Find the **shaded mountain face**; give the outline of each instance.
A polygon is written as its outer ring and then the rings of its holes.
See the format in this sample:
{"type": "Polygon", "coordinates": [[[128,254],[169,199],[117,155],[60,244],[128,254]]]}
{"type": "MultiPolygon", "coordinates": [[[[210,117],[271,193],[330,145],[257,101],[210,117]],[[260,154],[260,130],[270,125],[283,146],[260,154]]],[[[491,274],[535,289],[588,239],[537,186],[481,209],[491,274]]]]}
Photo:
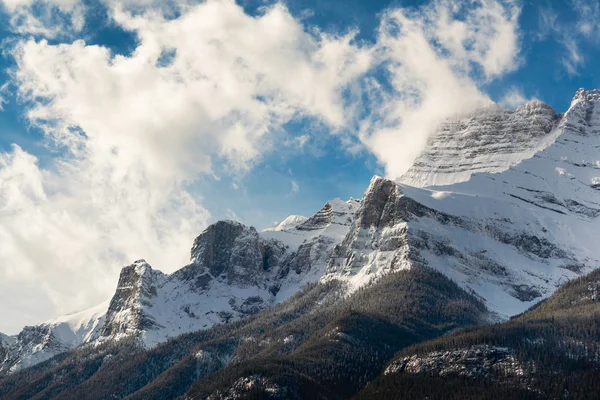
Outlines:
{"type": "Polygon", "coordinates": [[[9,353],[9,349],[12,344],[14,344],[15,339],[13,337],[0,333],[0,362],[4,362],[7,357],[9,353]]]}
{"type": "Polygon", "coordinates": [[[531,310],[504,323],[477,328],[442,337],[436,340],[419,344],[401,351],[386,368],[383,374],[356,398],[362,399],[379,398],[383,399],[408,398],[459,398],[460,389],[456,390],[457,385],[470,388],[467,396],[463,391],[460,398],[497,398],[498,393],[489,390],[501,387],[508,398],[566,398],[589,399],[597,398],[600,378],[600,269],[586,276],[570,281],[556,291],[554,295],[531,310]]]}
{"type": "MultiPolygon", "coordinates": [[[[123,269],[115,295],[86,332],[66,346],[49,335],[24,335],[30,348],[52,349],[47,354],[57,354],[80,344],[89,344],[0,381],[0,398],[23,386],[12,398],[84,396],[150,398],[170,398],[188,393],[193,399],[208,396],[236,398],[249,395],[244,388],[260,387],[263,392],[286,389],[281,396],[337,398],[351,396],[383,369],[395,351],[460,327],[509,319],[550,296],[561,285],[599,267],[600,249],[596,244],[599,229],[600,135],[600,91],[578,91],[567,113],[559,116],[542,103],[534,102],[514,112],[492,110],[466,117],[459,125],[465,128],[454,136],[468,156],[460,158],[460,168],[447,186],[418,187],[374,176],[361,201],[333,199],[310,218],[292,216],[276,227],[262,232],[235,222],[222,221],[208,227],[192,245],[190,264],[170,275],[154,270],[142,259],[123,269]],[[495,168],[484,170],[481,155],[490,153],[497,162],[495,168]],[[125,379],[125,366],[136,373],[135,383],[125,379]],[[103,382],[112,382],[112,386],[99,390],[103,382]],[[304,392],[314,383],[317,392],[304,392]],[[471,177],[462,183],[464,173],[471,177]],[[36,385],[26,383],[36,378],[36,385]]],[[[468,348],[448,357],[470,359],[479,352],[503,365],[513,362],[514,353],[494,348],[468,348]]],[[[441,158],[457,159],[452,148],[440,144],[434,153],[441,158]]],[[[412,177],[427,183],[432,173],[414,169],[412,177]]]]}

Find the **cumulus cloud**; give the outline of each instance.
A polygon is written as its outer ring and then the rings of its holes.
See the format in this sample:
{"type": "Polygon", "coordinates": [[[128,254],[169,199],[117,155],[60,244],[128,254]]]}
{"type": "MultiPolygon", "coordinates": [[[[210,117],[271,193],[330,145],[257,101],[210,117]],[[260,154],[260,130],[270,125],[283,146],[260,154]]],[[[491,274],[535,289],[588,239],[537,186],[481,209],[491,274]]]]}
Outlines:
{"type": "Polygon", "coordinates": [[[528,98],[524,95],[522,90],[518,88],[513,86],[506,91],[501,99],[499,103],[507,108],[514,109],[525,104],[534,99],[528,98]]]}
{"type": "MultiPolygon", "coordinates": [[[[142,170],[131,169],[117,173],[114,167],[90,158],[59,160],[52,170],[41,168],[36,158],[15,145],[13,150],[0,156],[0,259],[0,291],[7,294],[13,287],[34,283],[34,290],[22,293],[0,305],[0,314],[8,313],[26,303],[22,297],[33,297],[56,313],[64,313],[102,301],[113,291],[119,267],[138,258],[146,258],[156,266],[168,270],[186,263],[190,241],[206,223],[208,214],[185,189],[174,185],[157,188],[145,178],[142,170]]],[[[43,313],[48,311],[41,308],[29,314],[29,318],[37,318],[37,312],[43,313]]],[[[22,323],[21,319],[13,319],[12,324],[22,323]]]]}

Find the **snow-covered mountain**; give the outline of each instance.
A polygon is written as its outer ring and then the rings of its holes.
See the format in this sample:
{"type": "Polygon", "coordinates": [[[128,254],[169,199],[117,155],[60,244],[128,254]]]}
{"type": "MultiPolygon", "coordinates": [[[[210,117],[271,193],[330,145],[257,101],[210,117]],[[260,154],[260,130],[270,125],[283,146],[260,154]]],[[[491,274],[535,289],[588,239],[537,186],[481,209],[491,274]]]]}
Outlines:
{"type": "Polygon", "coordinates": [[[25,327],[15,340],[3,335],[0,350],[0,371],[9,373],[39,363],[82,344],[117,340],[127,337],[138,337],[144,345],[150,347],[181,334],[211,327],[215,324],[239,319],[286,300],[306,284],[318,281],[324,273],[325,261],[333,246],[341,241],[349,229],[360,201],[335,199],[326,203],[323,208],[310,218],[296,217],[289,218],[274,229],[261,232],[233,221],[220,221],[208,227],[194,242],[191,252],[191,263],[170,275],[155,270],[142,259],[122,269],[115,294],[111,300],[89,310],[48,321],[36,326],[25,327]]]}
{"type": "Polygon", "coordinates": [[[148,348],[178,335],[249,316],[290,298],[307,283],[341,281],[349,294],[393,271],[428,266],[442,273],[476,295],[501,319],[521,312],[552,293],[560,284],[600,266],[600,248],[594,245],[600,230],[600,108],[600,92],[579,90],[565,115],[557,115],[550,107],[536,100],[514,111],[487,109],[447,122],[433,138],[412,169],[395,181],[374,176],[362,200],[331,200],[311,218],[291,216],[273,228],[261,232],[233,221],[221,221],[208,227],[193,243],[190,264],[170,275],[154,270],[142,259],[122,269],[113,300],[95,310],[25,329],[8,348],[8,359],[0,365],[0,371],[11,371],[43,360],[80,344],[135,336],[148,348]]]}
{"type": "Polygon", "coordinates": [[[360,203],[356,200],[344,201],[337,199],[328,202],[317,214],[308,219],[294,218],[272,230],[261,232],[233,221],[220,221],[208,227],[194,242],[191,252],[191,263],[169,276],[154,270],[144,260],[140,260],[122,270],[116,293],[111,302],[99,340],[111,340],[125,336],[139,336],[148,347],[183,333],[207,328],[219,323],[227,322],[247,316],[285,300],[298,291],[304,284],[317,281],[324,274],[325,258],[335,244],[340,242],[350,228],[354,212],[360,203]]]}
{"type": "MultiPolygon", "coordinates": [[[[600,249],[597,245],[600,228],[600,92],[579,90],[575,96],[569,109],[545,137],[554,139],[532,156],[500,173],[481,172],[481,162],[475,157],[469,166],[461,159],[461,168],[453,175],[445,170],[443,179],[461,181],[465,173],[473,174],[468,181],[445,186],[418,188],[376,177],[371,182],[356,216],[354,226],[329,262],[326,279],[343,279],[355,288],[387,272],[422,265],[426,265],[440,271],[484,300],[489,309],[504,317],[522,312],[538,301],[550,295],[556,288],[570,279],[600,266],[600,249]]],[[[435,155],[441,159],[455,157],[455,149],[439,147],[435,155]]],[[[424,171],[422,180],[413,170],[410,178],[418,181],[439,180],[429,171],[424,171]]],[[[535,101],[522,109],[533,108],[547,110],[547,106],[535,101]]],[[[486,153],[485,147],[477,140],[474,145],[479,153],[486,153]]],[[[531,133],[533,141],[538,141],[539,131],[535,128],[531,133]]],[[[515,145],[512,152],[525,155],[526,151],[515,145]]],[[[496,148],[496,141],[489,141],[490,155],[496,148]]],[[[468,142],[464,142],[464,153],[469,153],[468,142]]],[[[498,118],[499,129],[503,127],[503,118],[498,118]]],[[[524,137],[527,132],[520,132],[518,137],[524,137]]]]}

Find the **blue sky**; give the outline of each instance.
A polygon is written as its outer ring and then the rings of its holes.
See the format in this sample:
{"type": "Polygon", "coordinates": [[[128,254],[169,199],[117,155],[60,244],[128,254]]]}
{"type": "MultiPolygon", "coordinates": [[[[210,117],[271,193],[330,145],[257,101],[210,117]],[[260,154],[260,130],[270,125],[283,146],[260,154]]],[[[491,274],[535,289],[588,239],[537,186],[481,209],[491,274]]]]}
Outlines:
{"type": "Polygon", "coordinates": [[[330,198],[360,197],[373,174],[397,176],[421,150],[436,121],[492,101],[513,108],[535,97],[564,112],[577,88],[597,88],[600,29],[600,10],[597,2],[581,0],[549,1],[479,0],[456,5],[449,1],[376,1],[292,0],[281,2],[211,0],[205,3],[192,0],[1,0],[0,35],[3,49],[0,61],[3,108],[0,116],[0,291],[10,302],[0,296],[0,314],[12,322],[0,326],[0,331],[14,333],[23,325],[92,305],[110,296],[122,264],[144,257],[155,267],[171,272],[184,264],[194,236],[216,219],[230,218],[264,229],[292,214],[311,215],[330,198]]]}
{"type": "MultiPolygon", "coordinates": [[[[234,183],[244,190],[233,190],[230,177],[223,177],[221,181],[202,176],[197,184],[207,206],[215,219],[231,216],[230,210],[245,222],[264,228],[292,213],[309,214],[328,199],[336,197],[360,197],[372,174],[384,174],[384,169],[371,154],[351,154],[340,152],[338,141],[334,138],[321,142],[317,151],[304,151],[284,157],[269,155],[249,173],[234,183]],[[292,193],[292,180],[299,186],[298,192],[292,193]]],[[[525,97],[535,97],[543,100],[558,110],[567,110],[572,94],[580,87],[591,88],[600,87],[595,68],[598,53],[597,39],[580,38],[579,47],[585,59],[573,74],[567,71],[562,62],[565,52],[560,33],[551,31],[541,37],[544,24],[540,13],[551,9],[559,16],[565,30],[579,23],[579,16],[570,1],[522,2],[522,10],[519,18],[521,47],[519,68],[500,79],[480,87],[498,102],[505,93],[507,87],[516,87],[525,97]]],[[[308,29],[317,28],[325,32],[344,33],[352,29],[358,29],[357,41],[374,42],[382,12],[392,7],[418,7],[429,2],[423,1],[317,1],[290,0],[284,3],[293,15],[301,19],[308,29]]],[[[107,8],[98,3],[88,10],[85,29],[81,33],[51,39],[53,43],[69,42],[80,37],[90,44],[105,46],[116,54],[132,54],[137,40],[135,34],[124,30],[110,19],[107,8]]],[[[39,133],[23,119],[24,107],[12,93],[5,96],[4,112],[0,113],[0,149],[7,150],[14,142],[44,160],[52,157],[39,133]]],[[[260,14],[267,3],[263,0],[238,1],[250,15],[260,14]]],[[[16,35],[10,27],[8,15],[4,14],[0,34],[1,40],[12,40],[15,36],[28,38],[28,34],[16,35]]],[[[0,61],[3,82],[11,83],[7,70],[15,66],[11,55],[4,54],[0,61]]],[[[302,133],[306,127],[301,123],[294,123],[289,130],[302,133]]]]}

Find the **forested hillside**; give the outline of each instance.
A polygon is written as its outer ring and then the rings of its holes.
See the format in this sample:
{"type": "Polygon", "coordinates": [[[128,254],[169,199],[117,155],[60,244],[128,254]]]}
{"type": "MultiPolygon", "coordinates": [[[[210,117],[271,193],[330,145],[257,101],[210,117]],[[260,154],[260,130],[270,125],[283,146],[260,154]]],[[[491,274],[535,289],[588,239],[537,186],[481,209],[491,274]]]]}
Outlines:
{"type": "Polygon", "coordinates": [[[370,384],[355,398],[364,399],[428,398],[432,399],[539,398],[597,399],[600,392],[600,302],[598,296],[600,289],[600,270],[596,270],[587,276],[572,280],[556,291],[554,295],[525,313],[514,317],[508,322],[469,329],[412,346],[399,352],[380,377],[370,384]]]}

